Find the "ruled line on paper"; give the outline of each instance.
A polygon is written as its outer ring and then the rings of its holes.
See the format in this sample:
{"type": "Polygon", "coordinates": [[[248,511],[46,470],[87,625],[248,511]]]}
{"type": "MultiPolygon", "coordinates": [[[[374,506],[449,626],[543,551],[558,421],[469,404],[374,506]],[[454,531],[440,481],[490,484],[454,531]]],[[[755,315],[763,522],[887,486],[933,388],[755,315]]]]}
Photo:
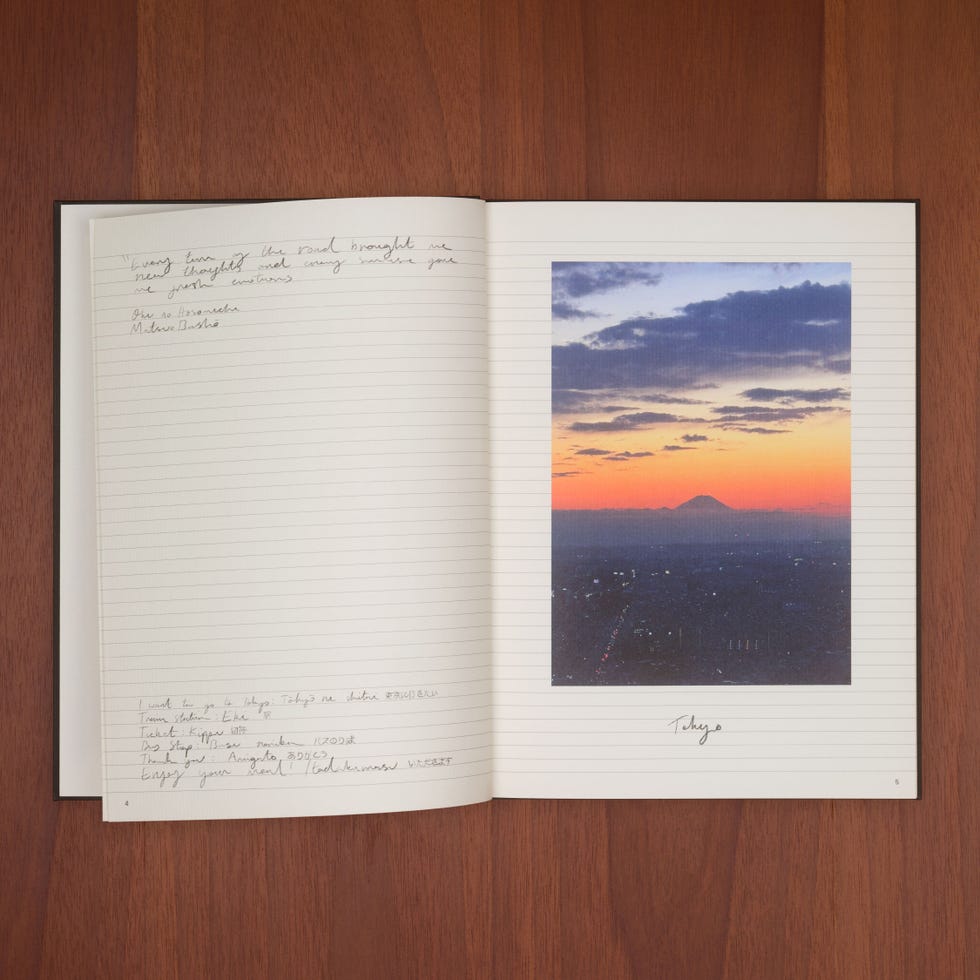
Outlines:
{"type": "MultiPolygon", "coordinates": [[[[195,241],[191,247],[197,251],[222,247],[228,251],[243,248],[262,248],[269,245],[291,245],[297,241],[293,236],[280,239],[260,238],[253,241],[237,241],[227,240],[204,242],[195,241]]],[[[327,235],[303,235],[301,243],[336,243],[339,236],[348,242],[388,242],[392,238],[390,229],[379,225],[376,230],[347,236],[327,235]]],[[[170,247],[145,250],[127,249],[126,252],[114,253],[95,252],[95,261],[104,261],[124,259],[126,255],[137,255],[156,254],[173,251],[170,247]]],[[[436,237],[447,240],[458,239],[478,242],[484,247],[474,250],[482,254],[485,249],[485,235],[455,233],[451,235],[432,231],[430,225],[430,230],[425,233],[427,237],[436,237]]],[[[311,256],[339,254],[331,248],[326,253],[315,250],[308,251],[311,256]]],[[[268,210],[270,205],[262,205],[268,210]]],[[[342,243],[337,243],[337,247],[341,247],[342,243]]]]}
{"type": "MultiPolygon", "coordinates": [[[[305,791],[324,792],[324,780],[320,779],[308,784],[292,784],[288,788],[280,786],[256,785],[257,780],[249,778],[247,786],[214,785],[215,776],[205,776],[211,782],[207,785],[197,784],[177,786],[171,782],[167,787],[171,793],[220,794],[244,792],[254,794],[274,791],[281,796],[305,791]]],[[[474,772],[450,776],[428,777],[424,780],[418,779],[391,778],[388,771],[380,778],[370,782],[357,782],[345,781],[334,784],[332,793],[353,788],[435,784],[459,780],[476,780],[489,775],[491,769],[482,769],[474,772]]],[[[122,788],[123,795],[135,797],[139,794],[145,797],[147,793],[146,784],[153,781],[140,779],[137,784],[138,788],[125,791],[127,780],[117,779],[122,788]]],[[[247,803],[235,803],[235,808],[230,811],[229,818],[242,817],[247,803]]],[[[328,812],[343,813],[342,809],[328,809],[328,812]]],[[[486,759],[469,764],[478,765],[491,760],[486,759]]],[[[147,800],[147,804],[159,804],[158,800],[147,800]]],[[[216,775],[230,778],[226,772],[216,775]]],[[[435,802],[434,806],[447,805],[435,802]]],[[[322,776],[318,771],[313,776],[322,776]]]]}

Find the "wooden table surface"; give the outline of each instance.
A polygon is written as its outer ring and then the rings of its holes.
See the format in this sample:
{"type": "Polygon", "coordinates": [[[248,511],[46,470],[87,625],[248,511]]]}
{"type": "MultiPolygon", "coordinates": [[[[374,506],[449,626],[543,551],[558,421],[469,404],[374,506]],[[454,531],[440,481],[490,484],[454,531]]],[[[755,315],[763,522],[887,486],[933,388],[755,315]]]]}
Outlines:
{"type": "Polygon", "coordinates": [[[980,976],[977,729],[980,556],[978,545],[978,130],[980,8],[970,0],[668,2],[436,0],[212,3],[10,0],[0,10],[3,286],[0,291],[2,666],[0,689],[0,976],[5,977],[527,977],[952,978],[980,976]],[[415,194],[606,199],[921,198],[921,697],[922,797],[921,801],[519,801],[411,814],[193,824],[104,825],[98,802],[52,802],[52,201],[57,198],[237,198],[415,194]]]}

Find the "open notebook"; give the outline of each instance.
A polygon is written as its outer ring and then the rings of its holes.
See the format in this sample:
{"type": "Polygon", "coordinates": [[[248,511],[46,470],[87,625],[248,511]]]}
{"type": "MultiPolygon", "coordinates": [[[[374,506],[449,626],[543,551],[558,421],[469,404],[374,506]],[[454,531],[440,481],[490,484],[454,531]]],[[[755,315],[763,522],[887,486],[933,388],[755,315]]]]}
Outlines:
{"type": "Polygon", "coordinates": [[[413,809],[474,803],[496,797],[913,797],[917,795],[916,474],[916,203],[486,203],[478,200],[398,198],[211,206],[60,205],[60,625],[57,793],[102,796],[106,820],[263,817],[413,809]]]}

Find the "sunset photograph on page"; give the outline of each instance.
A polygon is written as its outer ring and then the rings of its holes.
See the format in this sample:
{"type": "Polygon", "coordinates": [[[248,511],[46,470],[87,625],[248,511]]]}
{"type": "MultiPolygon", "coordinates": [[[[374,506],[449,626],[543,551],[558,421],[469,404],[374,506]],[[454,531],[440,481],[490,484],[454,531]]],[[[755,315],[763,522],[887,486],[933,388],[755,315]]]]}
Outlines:
{"type": "Polygon", "coordinates": [[[851,265],[810,262],[553,262],[552,271],[552,684],[556,685],[841,685],[851,681],[850,393],[851,265]]]}

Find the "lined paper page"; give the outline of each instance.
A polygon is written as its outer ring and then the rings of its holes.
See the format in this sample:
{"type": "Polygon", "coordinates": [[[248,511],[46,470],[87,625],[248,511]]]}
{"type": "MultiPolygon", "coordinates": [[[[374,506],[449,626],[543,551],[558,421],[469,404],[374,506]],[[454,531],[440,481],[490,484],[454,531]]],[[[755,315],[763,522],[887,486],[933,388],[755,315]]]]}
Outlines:
{"type": "MultiPolygon", "coordinates": [[[[525,797],[915,797],[917,790],[916,731],[916,597],[915,406],[916,252],[913,204],[503,203],[488,205],[488,268],[492,393],[495,795],[525,797]],[[651,649],[690,650],[698,641],[666,635],[668,624],[639,618],[631,575],[670,575],[671,568],[606,567],[596,573],[596,594],[618,575],[624,599],[609,615],[609,645],[594,647],[596,684],[552,685],[552,537],[551,508],[553,299],[574,328],[614,309],[611,290],[572,282],[563,297],[552,295],[552,262],[695,263],[847,263],[851,281],[851,652],[849,684],[725,684],[724,666],[713,666],[720,683],[607,685],[619,631],[627,630],[651,649]]],[[[648,452],[668,480],[669,459],[720,446],[718,422],[727,419],[746,436],[784,438],[775,422],[802,407],[819,413],[822,399],[847,396],[837,391],[738,391],[742,416],[712,400],[724,381],[692,378],[683,403],[674,387],[638,408],[636,402],[594,403],[579,426],[581,438],[561,473],[571,479],[580,471],[574,453],[611,455],[611,439],[631,427],[648,437],[648,452]],[[703,417],[674,444],[657,438],[657,426],[674,416],[703,417]]],[[[745,663],[767,639],[764,628],[752,638],[734,634],[714,657],[745,663]]],[[[688,592],[702,591],[716,570],[687,564],[688,592]]],[[[781,605],[784,618],[813,606],[815,597],[800,593],[781,605]]],[[[657,314],[634,308],[634,330],[657,329],[644,319],[657,314]]],[[[665,655],[653,652],[644,670],[669,670],[665,655]]],[[[787,548],[778,560],[793,565],[810,561],[787,548]]],[[[609,377],[616,372],[616,344],[607,344],[609,377]]],[[[624,349],[636,344],[628,322],[620,334],[624,349]]],[[[705,485],[693,507],[713,507],[705,485]]],[[[638,534],[634,544],[656,546],[656,539],[638,534]]],[[[817,319],[801,326],[819,328],[834,321],[817,319]]],[[[658,274],[651,268],[646,281],[656,287],[658,274]]],[[[657,364],[643,368],[664,377],[657,364]]]]}
{"type": "Polygon", "coordinates": [[[490,789],[489,539],[483,202],[437,199],[379,199],[256,205],[93,222],[99,564],[105,818],[114,820],[255,817],[414,809],[486,800],[490,789]]]}
{"type": "Polygon", "coordinates": [[[101,756],[99,690],[98,594],[96,585],[95,474],[94,413],[91,312],[91,273],[89,220],[96,218],[186,209],[187,205],[131,203],[113,204],[61,203],[59,215],[60,245],[59,373],[58,466],[59,487],[58,540],[58,793],[63,796],[99,796],[101,792],[101,756]]]}

